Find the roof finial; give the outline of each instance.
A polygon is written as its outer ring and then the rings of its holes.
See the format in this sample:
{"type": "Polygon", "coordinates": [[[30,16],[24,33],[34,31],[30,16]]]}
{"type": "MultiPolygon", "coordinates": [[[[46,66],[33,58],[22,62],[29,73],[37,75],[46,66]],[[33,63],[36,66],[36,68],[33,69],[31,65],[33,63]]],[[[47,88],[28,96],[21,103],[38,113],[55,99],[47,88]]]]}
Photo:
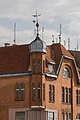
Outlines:
{"type": "Polygon", "coordinates": [[[37,34],[38,37],[39,33],[39,28],[38,17],[42,15],[41,14],[37,14],[37,11],[36,14],[33,15],[33,17],[37,17],[35,18],[37,19],[32,22],[36,23],[36,26],[37,30],[36,28],[37,34]]]}

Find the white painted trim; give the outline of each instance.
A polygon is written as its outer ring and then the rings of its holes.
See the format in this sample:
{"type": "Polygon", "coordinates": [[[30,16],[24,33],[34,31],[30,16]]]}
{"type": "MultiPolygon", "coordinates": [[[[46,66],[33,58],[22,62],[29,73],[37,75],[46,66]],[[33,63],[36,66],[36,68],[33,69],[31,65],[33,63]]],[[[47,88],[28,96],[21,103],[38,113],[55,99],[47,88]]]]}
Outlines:
{"type": "Polygon", "coordinates": [[[31,108],[40,108],[45,109],[45,106],[31,106],[31,108]]]}
{"type": "Polygon", "coordinates": [[[46,73],[46,76],[50,77],[54,77],[57,78],[57,75],[53,75],[53,74],[46,73]]]}
{"type": "Polygon", "coordinates": [[[32,73],[15,73],[11,74],[4,74],[0,75],[0,77],[12,77],[21,76],[30,75],[32,73]]]}

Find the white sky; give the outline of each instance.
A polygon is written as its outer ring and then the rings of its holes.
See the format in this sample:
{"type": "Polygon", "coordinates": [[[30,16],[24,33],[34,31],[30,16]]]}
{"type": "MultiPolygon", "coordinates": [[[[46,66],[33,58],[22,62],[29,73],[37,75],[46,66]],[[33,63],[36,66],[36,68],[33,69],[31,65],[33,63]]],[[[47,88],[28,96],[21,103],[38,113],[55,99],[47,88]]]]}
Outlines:
{"type": "Polygon", "coordinates": [[[16,23],[16,43],[19,44],[30,43],[33,39],[34,41],[35,36],[34,34],[35,24],[32,22],[34,19],[32,15],[36,13],[37,10],[37,12],[42,14],[39,19],[40,27],[40,35],[42,39],[42,37],[41,28],[44,27],[44,30],[43,39],[47,44],[51,44],[52,42],[52,33],[55,37],[55,42],[57,37],[58,39],[59,31],[59,25],[62,24],[62,43],[64,46],[64,39],[66,42],[66,49],[68,46],[68,39],[69,37],[71,41],[70,48],[73,49],[77,48],[77,42],[78,44],[78,50],[80,50],[80,0],[0,0],[0,46],[3,46],[5,42],[10,42],[8,43],[13,44],[14,36],[13,30],[15,21],[16,23]]]}

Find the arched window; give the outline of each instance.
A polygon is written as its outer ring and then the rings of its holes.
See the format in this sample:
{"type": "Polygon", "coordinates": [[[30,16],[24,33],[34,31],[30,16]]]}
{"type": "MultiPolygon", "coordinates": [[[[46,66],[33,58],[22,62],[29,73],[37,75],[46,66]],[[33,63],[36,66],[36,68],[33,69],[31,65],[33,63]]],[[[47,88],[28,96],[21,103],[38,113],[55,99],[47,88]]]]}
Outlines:
{"type": "Polygon", "coordinates": [[[42,84],[38,83],[38,99],[40,102],[41,98],[41,85],[42,84]]]}
{"type": "Polygon", "coordinates": [[[25,96],[25,86],[23,82],[20,84],[20,100],[24,100],[25,96]]]}
{"type": "Polygon", "coordinates": [[[38,73],[42,72],[41,71],[41,62],[42,61],[38,60],[38,73]]]}
{"type": "Polygon", "coordinates": [[[62,75],[62,76],[66,78],[70,78],[70,72],[68,68],[64,68],[62,75]]]}
{"type": "Polygon", "coordinates": [[[37,99],[35,98],[36,96],[36,87],[35,83],[32,83],[32,99],[33,101],[37,99]]]}
{"type": "Polygon", "coordinates": [[[19,100],[19,91],[20,93],[19,88],[19,84],[17,82],[15,85],[15,100],[19,100]]]}

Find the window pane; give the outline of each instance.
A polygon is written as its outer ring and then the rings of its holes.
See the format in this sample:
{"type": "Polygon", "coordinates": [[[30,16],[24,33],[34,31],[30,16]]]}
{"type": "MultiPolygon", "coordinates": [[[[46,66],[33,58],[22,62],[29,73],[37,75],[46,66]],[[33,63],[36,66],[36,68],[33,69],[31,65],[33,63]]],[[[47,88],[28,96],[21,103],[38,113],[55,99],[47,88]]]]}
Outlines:
{"type": "Polygon", "coordinates": [[[25,112],[16,112],[15,115],[15,120],[25,120],[25,112]]]}
{"type": "Polygon", "coordinates": [[[55,98],[55,88],[53,84],[52,89],[52,102],[54,102],[55,98]]]}
{"type": "Polygon", "coordinates": [[[35,83],[32,83],[32,100],[36,100],[35,96],[36,98],[36,87],[35,83]]]}
{"type": "Polygon", "coordinates": [[[62,89],[62,102],[65,102],[65,91],[63,86],[62,89]]]}
{"type": "Polygon", "coordinates": [[[49,100],[51,103],[51,85],[49,85],[49,100]]]}
{"type": "Polygon", "coordinates": [[[38,100],[41,100],[41,84],[39,82],[38,87],[38,100]]]}
{"type": "Polygon", "coordinates": [[[78,90],[76,90],[76,104],[78,104],[78,90]]]}
{"type": "Polygon", "coordinates": [[[17,100],[19,100],[20,92],[19,88],[19,84],[17,82],[15,85],[15,93],[16,91],[15,98],[17,100]]]}
{"type": "Polygon", "coordinates": [[[45,100],[45,84],[43,84],[43,100],[45,100]]]}
{"type": "Polygon", "coordinates": [[[20,86],[20,100],[24,100],[25,96],[25,86],[23,82],[22,82],[20,86]]]}
{"type": "Polygon", "coordinates": [[[66,103],[68,103],[68,88],[66,88],[66,103]]]}
{"type": "Polygon", "coordinates": [[[66,68],[64,68],[62,75],[63,77],[70,78],[70,73],[68,69],[66,68]]]}

